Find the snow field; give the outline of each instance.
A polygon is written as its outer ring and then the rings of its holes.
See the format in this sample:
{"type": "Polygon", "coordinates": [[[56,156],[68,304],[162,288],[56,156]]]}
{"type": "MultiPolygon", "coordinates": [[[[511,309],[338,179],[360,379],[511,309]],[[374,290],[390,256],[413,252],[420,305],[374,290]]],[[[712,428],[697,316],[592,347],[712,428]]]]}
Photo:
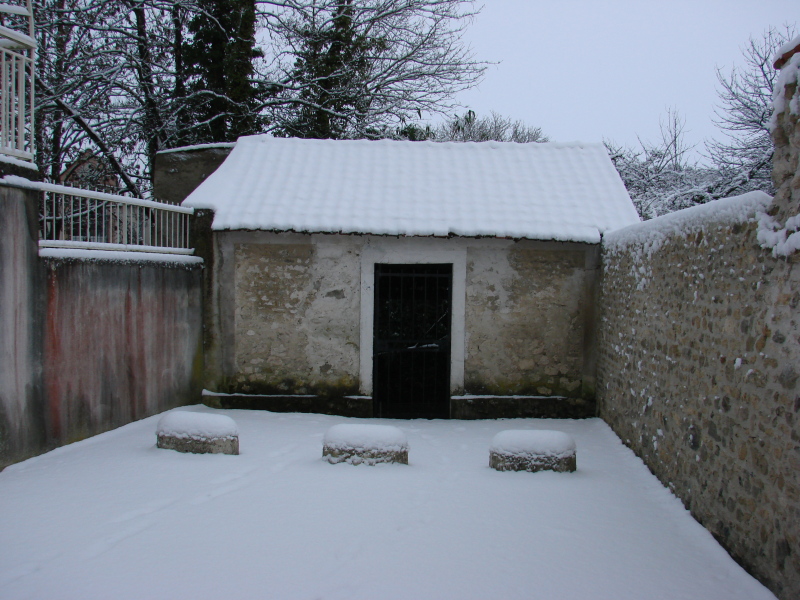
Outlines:
{"type": "Polygon", "coordinates": [[[236,421],[242,443],[240,456],[169,453],[155,448],[153,433],[158,415],[9,467],[0,473],[0,598],[48,598],[57,600],[210,598],[217,597],[296,599],[480,599],[747,600],[774,599],[773,595],[743,571],[601,420],[389,421],[403,430],[412,449],[411,466],[380,465],[375,468],[332,468],[319,456],[325,430],[340,423],[388,424],[382,420],[250,411],[216,411],[200,406],[185,409],[199,414],[225,414],[236,421]],[[504,429],[557,429],[573,437],[581,450],[581,465],[574,474],[497,472],[487,466],[486,451],[491,438],[504,429]]]}

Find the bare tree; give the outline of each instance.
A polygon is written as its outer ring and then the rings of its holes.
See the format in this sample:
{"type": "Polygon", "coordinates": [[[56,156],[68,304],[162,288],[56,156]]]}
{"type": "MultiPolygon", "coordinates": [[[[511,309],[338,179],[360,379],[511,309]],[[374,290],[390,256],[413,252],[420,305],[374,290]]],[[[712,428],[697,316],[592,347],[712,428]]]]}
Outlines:
{"type": "Polygon", "coordinates": [[[474,111],[470,110],[461,116],[456,116],[435,128],[432,132],[431,139],[438,141],[495,141],[525,143],[544,142],[550,141],[544,133],[541,128],[528,125],[522,121],[503,116],[493,111],[488,116],[478,117],[474,111]]]}
{"type": "Polygon", "coordinates": [[[794,28],[787,26],[784,30],[770,29],[760,38],[751,38],[743,51],[744,62],[742,67],[734,68],[728,73],[717,70],[719,102],[715,122],[724,137],[706,143],[705,154],[708,163],[704,165],[688,159],[689,148],[684,145],[683,122],[674,111],[669,111],[661,132],[661,139],[655,143],[640,142],[640,149],[625,148],[610,142],[606,142],[611,156],[641,216],[648,218],[690,206],[755,190],[775,193],[771,177],[773,147],[769,130],[769,122],[772,110],[772,90],[777,75],[771,63],[776,50],[795,35],[794,28]]]}
{"type": "Polygon", "coordinates": [[[286,0],[260,3],[264,24],[271,43],[271,59],[267,73],[276,96],[264,100],[274,133],[287,136],[344,138],[385,137],[386,131],[405,125],[426,114],[445,114],[455,107],[454,95],[477,84],[485,70],[485,64],[474,59],[470,50],[462,42],[461,35],[476,11],[469,0],[286,0]]]}
{"type": "Polygon", "coordinates": [[[102,52],[102,41],[92,26],[109,16],[104,6],[90,12],[78,11],[75,3],[68,0],[40,0],[35,12],[38,43],[37,58],[37,118],[35,122],[36,160],[41,173],[53,181],[58,181],[65,168],[76,160],[87,147],[93,143],[92,134],[96,132],[82,115],[94,115],[104,112],[111,102],[111,88],[107,83],[109,70],[113,68],[107,55],[102,52]]]}
{"type": "Polygon", "coordinates": [[[772,110],[773,87],[777,74],[772,64],[776,50],[796,35],[794,27],[786,26],[782,29],[770,28],[759,38],[751,38],[742,51],[743,65],[727,73],[717,70],[719,104],[715,112],[715,122],[723,134],[722,139],[709,142],[707,146],[708,154],[723,177],[742,182],[735,190],[741,192],[758,189],[774,194],[771,176],[772,143],[768,126],[772,110]]]}
{"type": "Polygon", "coordinates": [[[39,118],[36,125],[37,161],[43,173],[54,181],[88,150],[99,158],[83,172],[109,182],[101,171],[105,165],[131,193],[149,192],[152,161],[160,149],[210,141],[267,129],[276,134],[321,137],[382,137],[386,130],[420,118],[423,113],[451,111],[455,94],[477,82],[485,69],[461,42],[461,33],[474,13],[468,0],[279,0],[259,2],[257,16],[246,6],[249,0],[231,0],[244,16],[238,19],[208,0],[41,0],[37,8],[37,36],[41,42],[37,69],[39,118]],[[222,56],[235,45],[239,56],[254,61],[251,70],[222,56]],[[256,37],[267,45],[263,53],[252,46],[256,37]],[[213,85],[221,72],[230,86],[213,85]],[[229,22],[241,25],[234,33],[229,22]],[[244,86],[258,92],[244,94],[244,86]]]}
{"type": "Polygon", "coordinates": [[[706,201],[705,194],[715,180],[715,170],[699,165],[689,157],[693,148],[685,143],[685,122],[674,109],[670,109],[660,124],[660,139],[655,142],[639,140],[639,148],[631,148],[618,145],[610,141],[605,142],[609,154],[623,181],[641,217],[648,219],[706,201]]]}
{"type": "MultiPolygon", "coordinates": [[[[56,182],[61,173],[88,149],[100,155],[104,164],[117,175],[127,190],[138,195],[149,187],[149,167],[154,155],[174,134],[176,115],[181,114],[173,95],[175,76],[170,44],[174,37],[170,9],[183,0],[169,2],[158,0],[40,0],[36,13],[39,54],[37,65],[37,161],[42,172],[56,182]]],[[[107,181],[108,177],[97,168],[98,180],[107,181]]]]}

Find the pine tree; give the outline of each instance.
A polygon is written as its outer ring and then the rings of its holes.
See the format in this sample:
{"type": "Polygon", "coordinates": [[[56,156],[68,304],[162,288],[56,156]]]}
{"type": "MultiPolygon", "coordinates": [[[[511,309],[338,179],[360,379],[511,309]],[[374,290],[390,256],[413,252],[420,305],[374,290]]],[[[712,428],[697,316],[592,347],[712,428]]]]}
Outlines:
{"type": "Polygon", "coordinates": [[[369,51],[380,46],[382,41],[356,34],[353,25],[353,13],[352,0],[337,0],[331,19],[318,22],[299,20],[293,24],[293,35],[299,42],[299,50],[293,73],[293,85],[300,88],[298,107],[293,118],[287,121],[278,133],[287,136],[323,139],[335,139],[345,137],[349,121],[359,121],[365,113],[369,100],[365,97],[363,88],[359,85],[368,66],[366,58],[369,51]]]}
{"type": "Polygon", "coordinates": [[[271,129],[277,135],[313,138],[379,138],[412,123],[424,113],[446,114],[455,108],[454,95],[477,84],[485,70],[485,64],[473,59],[470,49],[461,40],[462,33],[475,12],[470,0],[295,0],[280,4],[280,10],[265,20],[265,28],[275,48],[281,48],[270,65],[276,96],[267,100],[271,129]]]}
{"type": "Polygon", "coordinates": [[[198,0],[196,13],[189,23],[190,40],[183,45],[183,68],[188,78],[189,112],[196,126],[195,140],[203,142],[233,142],[238,136],[261,132],[265,122],[258,112],[262,93],[255,81],[254,61],[262,55],[255,45],[256,8],[254,0],[198,0]]]}

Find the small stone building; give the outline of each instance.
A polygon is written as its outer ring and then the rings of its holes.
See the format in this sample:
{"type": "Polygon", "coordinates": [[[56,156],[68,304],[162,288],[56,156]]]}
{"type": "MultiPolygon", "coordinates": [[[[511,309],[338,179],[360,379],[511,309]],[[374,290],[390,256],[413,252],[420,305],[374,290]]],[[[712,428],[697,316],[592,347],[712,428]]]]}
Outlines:
{"type": "Polygon", "coordinates": [[[595,414],[595,298],[602,233],[640,220],[602,144],[434,143],[430,142],[301,140],[253,136],[241,138],[223,163],[183,203],[196,208],[209,227],[195,241],[207,264],[206,325],[206,401],[213,405],[390,417],[586,416],[595,414]]]}

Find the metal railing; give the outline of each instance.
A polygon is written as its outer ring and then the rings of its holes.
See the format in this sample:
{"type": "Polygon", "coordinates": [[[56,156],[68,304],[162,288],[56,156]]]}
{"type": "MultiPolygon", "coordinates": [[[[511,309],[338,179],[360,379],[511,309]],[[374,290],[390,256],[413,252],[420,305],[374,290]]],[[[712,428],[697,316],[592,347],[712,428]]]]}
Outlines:
{"type": "Polygon", "coordinates": [[[40,211],[40,247],[138,251],[183,254],[192,254],[193,250],[189,246],[190,219],[193,209],[169,204],[44,183],[34,183],[35,187],[43,192],[40,211]]]}
{"type": "Polygon", "coordinates": [[[99,250],[118,250],[192,255],[194,250],[190,246],[190,218],[195,210],[175,205],[41,182],[37,182],[14,176],[7,176],[0,180],[0,185],[5,185],[41,191],[39,215],[40,226],[39,237],[39,246],[49,248],[65,248],[99,250]]]}
{"type": "Polygon", "coordinates": [[[16,4],[0,3],[0,153],[30,161],[33,157],[34,74],[34,64],[36,48],[31,0],[16,4]]]}

